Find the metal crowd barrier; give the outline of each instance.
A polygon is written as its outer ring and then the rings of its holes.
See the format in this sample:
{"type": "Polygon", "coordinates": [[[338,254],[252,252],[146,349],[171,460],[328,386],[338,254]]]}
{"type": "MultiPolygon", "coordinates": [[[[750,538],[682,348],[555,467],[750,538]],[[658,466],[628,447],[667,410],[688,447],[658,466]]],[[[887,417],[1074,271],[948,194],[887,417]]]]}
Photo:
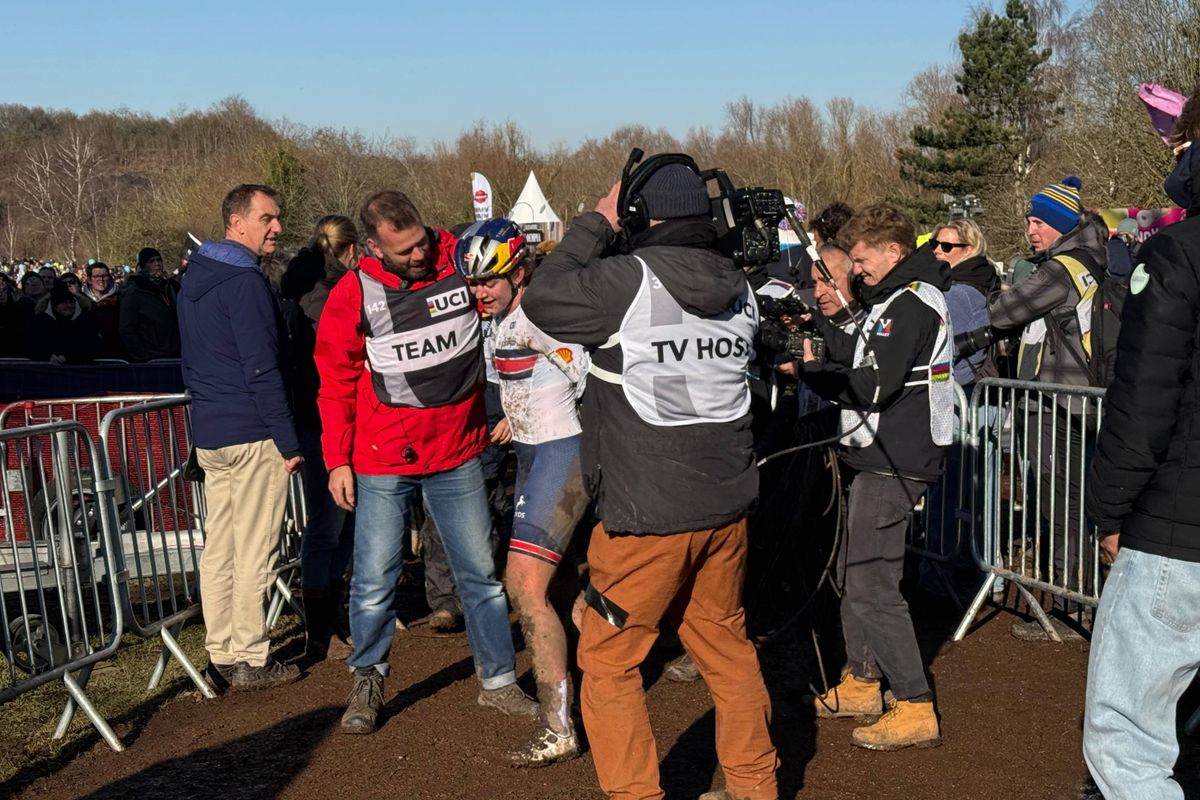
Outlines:
{"type": "Polygon", "coordinates": [[[970,521],[983,529],[970,539],[977,565],[987,573],[953,637],[961,641],[989,595],[996,578],[1012,581],[1052,640],[1061,641],[1033,592],[1049,593],[1065,604],[1096,607],[1100,590],[1100,550],[1092,528],[1085,515],[1085,482],[1092,448],[1103,414],[1104,389],[993,379],[978,382],[971,404],[973,454],[970,472],[970,521]],[[980,423],[989,418],[1007,420],[1000,432],[980,423]]]}
{"type": "Polygon", "coordinates": [[[112,730],[87,697],[85,689],[95,664],[113,657],[120,643],[124,621],[117,584],[123,583],[113,552],[114,483],[106,478],[103,455],[84,426],[79,421],[58,421],[0,432],[0,497],[3,501],[0,540],[0,634],[6,666],[6,685],[0,688],[0,705],[42,685],[61,679],[70,696],[54,736],[60,739],[79,707],[114,751],[124,749],[112,730]]]}
{"type": "Polygon", "coordinates": [[[301,472],[297,472],[290,477],[288,487],[288,496],[280,540],[279,560],[275,570],[276,576],[267,615],[267,630],[274,626],[285,604],[291,607],[301,620],[305,619],[303,606],[295,597],[293,590],[300,576],[301,558],[301,538],[307,524],[308,516],[301,472]]]}
{"type": "Polygon", "coordinates": [[[190,398],[182,394],[119,408],[106,414],[99,426],[107,468],[119,488],[117,536],[120,544],[116,551],[127,579],[121,583],[121,598],[130,629],[139,637],[161,637],[163,646],[147,687],[152,691],[159,685],[171,657],[175,657],[200,692],[207,698],[215,697],[213,690],[181,648],[177,638],[185,623],[202,612],[199,600],[199,563],[204,541],[203,518],[203,492],[183,476],[190,449],[190,398]]]}

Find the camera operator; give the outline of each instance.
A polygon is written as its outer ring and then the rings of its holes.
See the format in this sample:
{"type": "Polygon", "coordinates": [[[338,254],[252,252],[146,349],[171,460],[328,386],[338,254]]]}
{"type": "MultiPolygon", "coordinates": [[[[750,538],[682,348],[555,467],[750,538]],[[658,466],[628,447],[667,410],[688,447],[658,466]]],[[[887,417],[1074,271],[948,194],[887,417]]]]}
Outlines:
{"type": "MultiPolygon", "coordinates": [[[[827,240],[816,249],[833,280],[826,279],[815,264],[811,269],[816,306],[822,317],[845,333],[852,335],[862,317],[862,307],[850,288],[853,264],[848,251],[835,240],[827,240]],[[842,304],[842,298],[848,302],[845,308],[842,304]]],[[[799,413],[801,418],[833,406],[829,401],[825,400],[805,383],[801,383],[798,392],[799,413]]],[[[794,361],[780,366],[780,371],[790,375],[797,375],[797,366],[794,361]]],[[[831,435],[835,429],[831,429],[826,436],[831,435]]],[[[835,426],[838,421],[835,416],[833,422],[835,426]]]]}
{"type": "Polygon", "coordinates": [[[718,711],[717,748],[728,791],[702,797],[776,798],[776,752],[769,735],[770,706],[754,646],[747,639],[741,595],[747,555],[747,514],[758,493],[758,477],[752,453],[746,370],[759,317],[744,272],[720,253],[705,182],[684,156],[654,156],[627,176],[627,193],[618,184],[593,212],[578,217],[558,247],[542,264],[522,303],[529,320],[551,337],[593,348],[591,372],[583,398],[581,460],[585,486],[597,503],[599,523],[592,535],[587,556],[591,571],[580,627],[581,707],[600,785],[609,797],[661,797],[657,753],[639,668],[657,637],[661,618],[669,617],[710,688],[718,711]]]}
{"type": "Polygon", "coordinates": [[[848,664],[842,683],[814,700],[818,717],[884,716],[852,732],[852,744],[869,749],[888,750],[941,744],[939,726],[908,609],[900,590],[908,516],[930,483],[940,476],[944,447],[951,442],[954,423],[951,333],[944,294],[950,283],[948,267],[935,259],[929,248],[916,249],[912,221],[889,204],[875,204],[859,211],[838,234],[849,250],[859,298],[867,313],[860,336],[848,335],[827,319],[817,320],[827,343],[828,363],[820,364],[806,344],[800,375],[818,394],[841,405],[841,450],[848,514],[840,554],[840,573],[844,586],[841,614],[848,664]],[[886,678],[896,700],[884,714],[880,679],[886,678]]]}

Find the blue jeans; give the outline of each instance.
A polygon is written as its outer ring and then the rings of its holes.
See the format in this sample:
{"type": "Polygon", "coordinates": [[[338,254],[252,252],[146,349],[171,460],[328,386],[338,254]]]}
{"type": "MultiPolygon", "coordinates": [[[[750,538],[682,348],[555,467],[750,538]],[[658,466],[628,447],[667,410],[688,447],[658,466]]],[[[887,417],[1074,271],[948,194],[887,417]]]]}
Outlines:
{"type": "Polygon", "coordinates": [[[339,508],[334,502],[328,488],[328,476],[320,444],[320,432],[303,430],[300,434],[301,448],[305,459],[302,468],[302,475],[307,514],[307,523],[301,538],[301,569],[303,588],[307,590],[324,590],[331,582],[343,580],[353,552],[355,522],[353,513],[339,508]]]}
{"type": "Polygon", "coordinates": [[[477,457],[455,469],[423,476],[383,475],[357,475],[354,564],[350,596],[350,620],[354,651],[347,663],[352,669],[373,666],[386,675],[387,661],[395,631],[394,589],[402,564],[403,541],[409,530],[411,506],[418,487],[439,530],[464,610],[465,624],[477,672],[484,689],[499,688],[515,682],[515,658],[508,617],[508,607],[502,584],[498,579],[489,535],[491,522],[480,461],[477,457]]]}
{"type": "Polygon", "coordinates": [[[1084,757],[1092,775],[1106,800],[1184,800],[1184,792],[1171,776],[1180,750],[1176,732],[1176,705],[1200,668],[1200,563],[1172,559],[1122,548],[1105,585],[1094,626],[1089,659],[1083,742],[1084,757]]]}

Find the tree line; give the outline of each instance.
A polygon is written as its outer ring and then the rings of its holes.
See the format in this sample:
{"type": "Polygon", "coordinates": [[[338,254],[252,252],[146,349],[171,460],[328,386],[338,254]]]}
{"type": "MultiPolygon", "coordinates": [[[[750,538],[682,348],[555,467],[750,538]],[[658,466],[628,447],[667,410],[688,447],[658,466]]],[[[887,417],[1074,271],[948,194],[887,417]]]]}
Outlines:
{"type": "Polygon", "coordinates": [[[627,126],[571,146],[536,147],[518,123],[474,122],[454,140],[419,148],[412,138],[372,138],[355,131],[268,121],[237,96],[205,109],[160,117],[124,110],[83,113],[0,104],[0,258],[47,257],[128,262],[142,245],[157,245],[169,259],[176,257],[186,231],[205,237],[219,235],[218,199],[235,182],[265,182],[279,189],[285,220],[285,245],[304,242],[315,219],[328,212],[355,216],[360,200],[376,188],[399,187],[412,194],[432,224],[450,226],[471,218],[469,172],[482,171],[492,183],[498,213],[510,208],[532,169],[559,215],[567,219],[605,194],[632,148],[691,153],[702,166],[722,166],[738,184],[778,187],[815,210],[837,199],[856,205],[882,199],[898,202],[926,226],[946,216],[943,195],[975,194],[985,210],[981,220],[996,258],[1023,252],[1023,205],[1039,187],[1073,173],[1084,179],[1084,201],[1093,207],[1165,205],[1161,184],[1172,156],[1151,128],[1135,89],[1144,80],[1188,92],[1200,79],[1200,0],[1098,0],[1069,16],[1061,0],[1007,0],[1003,9],[973,11],[958,38],[958,62],[932,65],[914,77],[894,110],[877,110],[842,96],[820,106],[804,96],[765,106],[744,97],[728,103],[720,129],[696,128],[680,138],[641,126],[627,126]]]}

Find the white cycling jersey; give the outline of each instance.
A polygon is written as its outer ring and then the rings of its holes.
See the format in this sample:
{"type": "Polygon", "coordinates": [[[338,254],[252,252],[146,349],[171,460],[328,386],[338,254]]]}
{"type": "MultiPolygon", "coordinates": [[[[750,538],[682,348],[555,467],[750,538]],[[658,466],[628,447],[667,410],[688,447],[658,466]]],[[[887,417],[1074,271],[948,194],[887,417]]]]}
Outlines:
{"type": "Polygon", "coordinates": [[[495,365],[499,380],[502,404],[516,442],[533,445],[581,434],[577,403],[583,392],[589,364],[587,353],[581,346],[567,344],[550,337],[530,322],[519,306],[502,317],[496,316],[490,332],[494,338],[495,365]]]}

